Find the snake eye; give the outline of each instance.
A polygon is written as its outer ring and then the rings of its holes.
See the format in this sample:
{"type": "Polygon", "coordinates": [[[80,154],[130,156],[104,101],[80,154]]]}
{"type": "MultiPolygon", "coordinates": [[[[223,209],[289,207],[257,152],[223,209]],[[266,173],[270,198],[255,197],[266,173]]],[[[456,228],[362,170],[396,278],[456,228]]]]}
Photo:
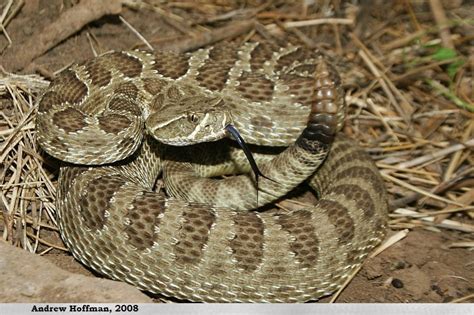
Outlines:
{"type": "Polygon", "coordinates": [[[188,114],[188,120],[193,123],[197,123],[199,120],[199,119],[198,115],[194,114],[190,114],[189,116],[188,114]]]}

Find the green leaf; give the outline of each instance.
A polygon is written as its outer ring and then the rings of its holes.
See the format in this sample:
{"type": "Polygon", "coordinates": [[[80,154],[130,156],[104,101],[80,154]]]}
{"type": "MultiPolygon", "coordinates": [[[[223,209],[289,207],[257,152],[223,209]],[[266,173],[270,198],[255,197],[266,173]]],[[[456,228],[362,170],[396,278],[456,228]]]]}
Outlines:
{"type": "Polygon", "coordinates": [[[441,83],[435,80],[429,79],[425,81],[437,92],[443,95],[449,99],[456,105],[461,108],[465,109],[471,112],[474,112],[474,105],[466,102],[456,96],[454,92],[441,84],[441,83]]]}
{"type": "Polygon", "coordinates": [[[431,56],[434,60],[441,61],[451,59],[456,57],[457,55],[456,51],[452,49],[443,47],[441,47],[431,56]]]}
{"type": "Polygon", "coordinates": [[[454,62],[449,64],[449,65],[447,68],[447,72],[452,81],[453,80],[456,74],[460,67],[461,67],[464,65],[464,61],[462,60],[458,60],[454,62]]]}

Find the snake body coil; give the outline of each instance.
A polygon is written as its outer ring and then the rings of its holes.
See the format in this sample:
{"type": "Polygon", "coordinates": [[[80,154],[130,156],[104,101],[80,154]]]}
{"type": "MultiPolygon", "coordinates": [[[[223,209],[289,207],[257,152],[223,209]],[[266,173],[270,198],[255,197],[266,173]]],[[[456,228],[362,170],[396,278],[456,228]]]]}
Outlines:
{"type": "MultiPolygon", "coordinates": [[[[336,136],[326,159],[317,172],[308,179],[310,186],[320,194],[316,205],[296,210],[272,210],[266,211],[232,210],[219,205],[194,202],[167,196],[152,189],[167,160],[163,160],[161,147],[154,138],[177,140],[175,134],[184,129],[188,141],[207,136],[214,130],[209,117],[231,119],[247,141],[259,145],[305,147],[301,139],[331,142],[335,132],[342,124],[344,114],[338,101],[341,95],[339,83],[329,88],[324,88],[335,82],[331,77],[320,86],[315,79],[324,58],[321,54],[296,47],[276,48],[270,45],[252,43],[236,48],[225,45],[212,47],[188,54],[126,52],[106,54],[66,70],[52,84],[40,101],[37,122],[39,144],[50,154],[66,162],[98,166],[63,166],[60,172],[57,205],[60,230],[64,241],[77,259],[99,272],[112,278],[128,282],[143,290],[191,301],[222,302],[300,302],[317,299],[336,290],[385,235],[387,215],[387,198],[382,179],[370,158],[352,141],[340,135],[336,136]],[[215,105],[218,114],[197,116],[195,108],[204,104],[215,105]],[[313,120],[325,123],[316,133],[310,127],[313,120]],[[317,118],[318,110],[327,116],[317,118]]],[[[273,180],[290,176],[295,164],[272,161],[264,166],[273,180]]],[[[251,188],[229,186],[230,190],[245,191],[251,188]]],[[[298,149],[287,157],[300,157],[298,149]]],[[[287,187],[297,185],[305,176],[287,187]]]]}

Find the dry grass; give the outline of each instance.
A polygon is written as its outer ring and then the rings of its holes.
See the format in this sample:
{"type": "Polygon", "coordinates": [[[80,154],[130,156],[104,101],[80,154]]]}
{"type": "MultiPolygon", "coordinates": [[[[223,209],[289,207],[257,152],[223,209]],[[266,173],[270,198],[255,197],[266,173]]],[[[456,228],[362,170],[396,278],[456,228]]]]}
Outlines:
{"type": "MultiPolygon", "coordinates": [[[[335,15],[331,0],[328,7],[317,8],[305,5],[308,1],[297,1],[295,5],[277,6],[271,2],[253,1],[238,1],[247,5],[237,7],[235,1],[168,1],[159,7],[150,5],[151,1],[133,1],[134,14],[151,7],[172,27],[176,27],[178,35],[165,38],[162,42],[140,36],[140,40],[156,48],[164,42],[178,43],[177,47],[191,47],[210,43],[215,40],[221,27],[230,27],[251,19],[256,21],[250,28],[248,22],[240,32],[239,40],[262,37],[277,41],[284,37],[297,38],[306,45],[328,49],[344,57],[344,79],[347,84],[347,102],[350,108],[348,121],[344,131],[361,142],[376,160],[390,193],[392,209],[390,225],[392,229],[399,230],[421,228],[443,233],[449,230],[462,231],[465,241],[447,245],[473,248],[474,228],[474,158],[472,151],[474,144],[474,105],[473,88],[474,52],[472,46],[474,21],[471,7],[467,4],[444,10],[436,0],[425,4],[405,2],[383,4],[356,19],[356,11],[364,8],[346,4],[335,15]],[[388,19],[378,12],[390,12],[388,19]],[[204,42],[196,33],[207,35],[204,42]],[[187,41],[187,46],[179,46],[180,41],[187,41]]],[[[0,177],[2,216],[0,220],[2,239],[32,252],[44,253],[54,249],[63,249],[58,237],[54,243],[42,236],[57,233],[54,202],[56,174],[36,145],[34,128],[35,102],[48,81],[39,76],[8,73],[2,70],[0,74],[0,177]]],[[[13,46],[15,39],[8,36],[7,26],[21,8],[20,1],[9,1],[1,8],[0,31],[13,46]]],[[[123,2],[132,6],[132,1],[123,2]]]]}

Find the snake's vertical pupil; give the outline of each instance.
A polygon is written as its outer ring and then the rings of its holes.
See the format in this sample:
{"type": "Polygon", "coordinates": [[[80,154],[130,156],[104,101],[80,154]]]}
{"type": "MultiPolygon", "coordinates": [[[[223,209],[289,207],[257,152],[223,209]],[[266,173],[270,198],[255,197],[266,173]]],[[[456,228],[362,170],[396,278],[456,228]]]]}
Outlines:
{"type": "Polygon", "coordinates": [[[198,115],[194,114],[190,114],[188,117],[189,121],[193,123],[197,123],[199,119],[198,115]]]}

